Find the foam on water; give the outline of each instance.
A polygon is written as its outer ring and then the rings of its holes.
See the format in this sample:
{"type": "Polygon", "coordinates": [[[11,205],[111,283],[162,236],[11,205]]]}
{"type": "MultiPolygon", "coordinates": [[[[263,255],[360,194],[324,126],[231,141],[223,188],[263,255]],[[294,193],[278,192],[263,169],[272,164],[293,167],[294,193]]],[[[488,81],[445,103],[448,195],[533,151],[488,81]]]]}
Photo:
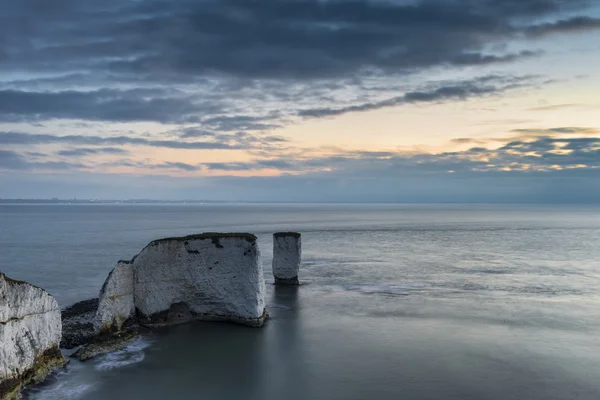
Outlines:
{"type": "Polygon", "coordinates": [[[338,289],[338,290],[358,292],[364,294],[378,294],[402,296],[409,295],[409,292],[426,288],[426,284],[417,283],[412,284],[358,284],[344,285],[340,287],[333,287],[334,290],[338,289]]]}
{"type": "Polygon", "coordinates": [[[123,367],[142,362],[145,358],[145,350],[153,343],[142,338],[138,338],[137,340],[123,349],[98,357],[94,362],[94,368],[99,371],[105,371],[123,367]]]}
{"type": "Polygon", "coordinates": [[[267,308],[271,308],[287,310],[293,310],[293,308],[284,305],[278,304],[267,304],[267,308]]]}
{"type": "Polygon", "coordinates": [[[145,350],[152,345],[152,341],[143,338],[139,338],[123,349],[96,358],[89,362],[83,363],[76,360],[71,361],[65,369],[58,372],[41,385],[35,386],[25,392],[25,399],[36,400],[73,400],[84,399],[99,385],[100,381],[98,380],[101,376],[97,375],[98,371],[108,371],[136,364],[142,362],[145,358],[145,350]],[[90,375],[90,366],[94,370],[90,375]]]}
{"type": "Polygon", "coordinates": [[[81,362],[72,362],[64,369],[54,374],[41,385],[35,386],[28,390],[24,394],[24,398],[32,400],[76,400],[85,398],[84,396],[94,389],[98,385],[94,382],[87,381],[82,374],[85,367],[81,362]]]}
{"type": "Polygon", "coordinates": [[[304,259],[301,264],[301,265],[306,266],[322,265],[326,265],[328,263],[324,260],[308,260],[304,261],[304,259]]]}

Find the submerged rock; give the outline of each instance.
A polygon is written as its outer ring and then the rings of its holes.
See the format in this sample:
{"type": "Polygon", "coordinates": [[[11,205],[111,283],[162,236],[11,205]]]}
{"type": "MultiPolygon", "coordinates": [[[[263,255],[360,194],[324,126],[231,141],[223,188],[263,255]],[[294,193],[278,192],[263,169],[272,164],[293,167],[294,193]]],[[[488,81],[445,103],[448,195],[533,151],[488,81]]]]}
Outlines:
{"type": "Polygon", "coordinates": [[[81,301],[68,307],[62,311],[62,339],[60,344],[60,348],[71,349],[83,344],[88,343],[95,338],[94,321],[98,308],[99,298],[81,301]]]}
{"type": "Polygon", "coordinates": [[[273,235],[273,252],[272,269],[276,285],[299,285],[298,275],[301,259],[301,237],[300,233],[292,232],[278,232],[273,235]]]}
{"type": "Polygon", "coordinates": [[[196,235],[156,240],[152,242],[130,261],[120,261],[107,279],[101,291],[99,305],[94,324],[95,331],[100,335],[120,331],[124,325],[138,323],[149,326],[171,325],[192,320],[230,321],[251,326],[262,326],[267,316],[264,297],[265,288],[260,253],[255,235],[246,233],[206,233],[196,235]]]}
{"type": "Polygon", "coordinates": [[[15,281],[0,273],[0,399],[17,399],[22,388],[28,384],[41,382],[48,374],[67,363],[59,349],[59,345],[61,338],[61,312],[55,299],[44,290],[22,281],[15,281]]]}

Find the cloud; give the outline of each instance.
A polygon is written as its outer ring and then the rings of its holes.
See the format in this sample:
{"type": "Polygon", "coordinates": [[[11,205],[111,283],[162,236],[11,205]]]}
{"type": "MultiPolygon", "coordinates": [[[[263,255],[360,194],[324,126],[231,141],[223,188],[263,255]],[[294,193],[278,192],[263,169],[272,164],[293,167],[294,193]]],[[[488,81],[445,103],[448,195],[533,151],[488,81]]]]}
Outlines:
{"type": "Polygon", "coordinates": [[[39,170],[60,170],[83,169],[87,168],[86,165],[79,163],[72,163],[59,161],[37,162],[32,162],[27,160],[17,152],[5,150],[0,150],[0,170],[30,170],[34,169],[39,170]]]}
{"type": "Polygon", "coordinates": [[[383,99],[371,97],[368,81],[378,79],[371,87],[390,88],[399,76],[417,73],[436,68],[476,66],[510,62],[538,55],[533,50],[508,51],[506,44],[532,32],[572,30],[574,26],[594,25],[595,19],[584,16],[590,4],[585,0],[540,0],[521,2],[514,0],[377,0],[326,1],[318,0],[177,0],[130,1],[108,0],[100,5],[92,0],[55,0],[51,10],[36,0],[23,0],[5,7],[0,18],[0,46],[4,74],[0,76],[0,121],[32,122],[51,119],[67,119],[120,122],[144,121],[202,125],[200,129],[211,132],[251,132],[277,129],[287,124],[286,117],[301,109],[301,115],[319,114],[319,109],[305,109],[308,105],[321,104],[322,113],[358,112],[408,102],[447,101],[487,94],[475,92],[475,87],[451,87],[425,90],[417,89],[403,96],[383,99]],[[350,90],[365,104],[342,107],[350,90]],[[540,25],[522,22],[536,20],[551,21],[540,25]]]}
{"type": "Polygon", "coordinates": [[[526,30],[526,34],[533,37],[539,37],[553,34],[564,33],[575,33],[593,30],[600,29],[600,18],[596,18],[585,16],[580,16],[567,19],[531,26],[526,30]]]}
{"type": "MultiPolygon", "coordinates": [[[[121,136],[103,137],[99,136],[69,135],[60,136],[48,134],[30,134],[18,132],[0,132],[0,144],[7,145],[26,145],[55,144],[104,146],[106,145],[113,146],[118,145],[123,146],[128,145],[178,149],[201,150],[222,150],[249,149],[256,145],[262,144],[263,139],[247,134],[238,134],[218,137],[222,141],[196,141],[192,142],[176,140],[161,140],[149,139],[138,137],[121,136]]],[[[213,139],[211,136],[206,139],[213,139]]],[[[268,136],[265,140],[269,141],[268,136]]]]}
{"type": "Polygon", "coordinates": [[[65,150],[58,151],[57,154],[61,156],[72,157],[81,157],[89,155],[100,154],[117,154],[121,155],[130,153],[128,151],[120,148],[112,147],[105,147],[101,148],[80,148],[65,150]]]}
{"type": "MultiPolygon", "coordinates": [[[[367,180],[374,193],[385,193],[398,177],[406,180],[445,176],[490,176],[556,174],[571,167],[586,175],[598,164],[594,128],[557,128],[514,131],[512,140],[459,142],[476,146],[466,151],[435,154],[296,149],[288,139],[268,133],[308,117],[321,117],[412,104],[458,101],[500,94],[514,88],[535,84],[538,78],[489,76],[473,79],[422,84],[431,70],[446,76],[473,76],[479,70],[464,67],[491,67],[537,56],[533,39],[598,28],[598,19],[591,16],[588,0],[289,0],[168,0],[134,1],[55,0],[50,3],[37,0],[21,0],[4,4],[0,19],[0,121],[12,129],[41,132],[41,128],[56,125],[55,119],[71,119],[58,129],[61,134],[0,132],[1,163],[8,170],[99,168],[102,164],[94,164],[94,154],[112,154],[113,165],[148,170],[157,175],[211,171],[229,172],[273,170],[302,176],[265,180],[256,177],[246,182],[271,190],[282,190],[295,182],[308,186],[312,178],[329,197],[338,182],[367,180]],[[245,162],[188,163],[127,159],[133,146],[172,149],[209,150],[243,150],[256,159],[245,162]],[[115,133],[109,123],[147,121],[178,126],[161,127],[162,134],[137,132],[115,133]],[[54,156],[90,158],[82,164],[46,160],[54,156]],[[86,121],[102,121],[91,128],[74,125],[86,121]],[[33,148],[38,145],[52,145],[53,150],[33,148]],[[30,128],[16,128],[14,123],[29,124],[30,128]]],[[[363,196],[357,183],[347,194],[363,196]]],[[[301,189],[289,189],[301,197],[310,193],[301,189]]]]}
{"type": "Polygon", "coordinates": [[[182,93],[170,94],[165,91],[156,89],[150,90],[135,89],[131,90],[120,90],[103,89],[92,91],[75,91],[41,92],[10,90],[0,90],[0,119],[7,121],[29,121],[53,119],[72,119],[95,120],[121,122],[138,121],[177,122],[197,122],[199,113],[215,113],[221,111],[221,107],[217,101],[205,102],[199,102],[182,93]]]}
{"type": "MultiPolygon", "coordinates": [[[[92,171],[113,166],[132,167],[138,193],[127,197],[157,197],[156,193],[164,193],[164,187],[172,186],[165,198],[205,198],[207,192],[214,199],[312,201],[516,201],[590,202],[600,201],[600,191],[595,183],[600,179],[600,138],[569,136],[514,140],[495,148],[473,147],[468,150],[433,154],[423,153],[348,151],[330,149],[331,155],[302,153],[301,157],[280,156],[243,162],[190,164],[181,162],[119,160],[101,164],[35,163],[12,151],[0,150],[0,169],[14,171],[9,174],[0,174],[3,190],[18,191],[20,186],[9,178],[19,171],[36,170],[64,170],[73,176],[81,170],[92,171]],[[224,172],[226,176],[216,178],[196,176],[187,180],[177,176],[177,170],[191,173],[206,170],[224,172]],[[146,193],[149,183],[155,181],[159,175],[166,175],[162,190],[146,193]],[[280,176],[261,177],[259,171],[274,168],[280,171],[280,176]],[[234,175],[239,172],[257,171],[255,176],[241,178],[234,175]],[[138,168],[162,172],[158,174],[139,175],[138,168]]],[[[115,175],[106,175],[104,186],[128,179],[128,173],[115,175]]],[[[87,174],[90,180],[99,179],[103,174],[87,174]]]]}
{"type": "MultiPolygon", "coordinates": [[[[515,21],[558,17],[564,12],[582,12],[588,3],[583,0],[538,0],[525,2],[490,0],[434,0],[405,2],[389,0],[374,1],[264,0],[196,0],[138,2],[106,1],[101,6],[92,0],[56,0],[52,10],[33,0],[25,0],[4,9],[0,22],[0,36],[7,38],[3,46],[4,62],[8,69],[21,69],[25,64],[34,70],[58,71],[67,76],[86,71],[108,74],[117,79],[188,81],[197,81],[209,76],[229,76],[253,79],[314,79],[339,77],[372,71],[405,72],[413,69],[452,65],[458,66],[511,61],[528,53],[489,53],[490,44],[506,42],[518,33],[549,29],[540,27],[518,26],[515,21]]],[[[563,27],[585,23],[586,17],[576,17],[572,20],[555,22],[558,31],[572,30],[563,27]]]]}
{"type": "Polygon", "coordinates": [[[297,163],[292,161],[288,161],[280,159],[268,159],[266,160],[258,160],[251,162],[237,162],[223,163],[219,162],[207,163],[202,164],[206,169],[214,171],[246,171],[270,169],[285,170],[293,170],[297,168],[297,163]]]}
{"type": "Polygon", "coordinates": [[[171,169],[189,171],[187,172],[193,171],[197,171],[201,169],[201,167],[199,166],[189,164],[180,162],[166,162],[158,164],[149,166],[155,169],[171,169]]]}
{"type": "Polygon", "coordinates": [[[591,105],[585,104],[557,104],[555,105],[543,106],[531,108],[528,109],[528,111],[552,111],[564,109],[580,108],[581,109],[589,109],[598,108],[598,106],[591,105]]]}
{"type": "Polygon", "coordinates": [[[380,101],[360,104],[339,108],[315,108],[298,111],[298,115],[305,117],[323,117],[339,115],[352,112],[364,112],[383,108],[410,104],[436,102],[455,100],[466,100],[470,98],[501,93],[505,91],[525,84],[526,80],[532,78],[512,78],[510,84],[505,81],[509,78],[494,76],[487,76],[467,81],[455,82],[450,84],[446,83],[434,88],[428,90],[410,91],[400,96],[395,97],[380,101]]]}
{"type": "Polygon", "coordinates": [[[557,128],[535,129],[514,129],[513,132],[528,136],[551,136],[567,134],[584,135],[595,135],[600,134],[600,129],[587,127],[555,127],[557,128]]]}
{"type": "Polygon", "coordinates": [[[264,116],[260,117],[244,115],[233,115],[231,116],[221,116],[204,119],[201,121],[202,125],[207,127],[212,130],[217,131],[229,132],[234,131],[264,131],[279,128],[283,125],[276,123],[265,123],[264,120],[272,120],[276,116],[264,116]]]}
{"type": "MultiPolygon", "coordinates": [[[[511,171],[532,172],[546,172],[574,168],[582,170],[600,168],[600,138],[587,138],[575,137],[566,139],[560,138],[541,137],[533,140],[513,140],[495,148],[475,147],[462,151],[431,154],[427,153],[375,152],[354,152],[340,151],[328,156],[307,155],[293,159],[287,156],[241,163],[211,163],[203,164],[208,170],[231,171],[252,171],[273,168],[283,171],[305,174],[345,175],[373,179],[378,179],[384,176],[409,175],[413,176],[436,175],[451,173],[474,173],[511,171]]],[[[477,143],[477,141],[469,139],[459,139],[458,143],[477,143]]]]}
{"type": "Polygon", "coordinates": [[[473,144],[471,143],[481,144],[481,141],[478,140],[473,138],[453,138],[455,139],[451,139],[450,141],[455,144],[473,144]]]}

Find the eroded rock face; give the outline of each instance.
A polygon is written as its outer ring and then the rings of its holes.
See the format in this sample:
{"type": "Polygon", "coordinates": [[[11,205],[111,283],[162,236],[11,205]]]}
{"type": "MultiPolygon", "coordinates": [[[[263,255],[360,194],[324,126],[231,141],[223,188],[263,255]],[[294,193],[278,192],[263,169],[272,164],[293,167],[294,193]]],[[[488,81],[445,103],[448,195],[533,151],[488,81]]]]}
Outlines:
{"type": "Polygon", "coordinates": [[[272,267],[275,283],[279,285],[299,285],[298,275],[301,259],[301,234],[294,232],[278,232],[273,235],[273,256],[272,267]]]}
{"type": "Polygon", "coordinates": [[[12,280],[0,272],[0,400],[17,398],[22,387],[31,383],[37,383],[41,381],[55,369],[67,363],[58,348],[61,338],[61,312],[55,299],[45,291],[25,282],[12,280]]]}
{"type": "Polygon", "coordinates": [[[135,310],[133,292],[133,264],[128,261],[119,261],[107,278],[100,292],[99,299],[99,304],[94,324],[95,333],[114,331],[119,331],[125,322],[134,315],[135,310]]]}
{"type": "Polygon", "coordinates": [[[207,233],[183,237],[162,239],[153,241],[129,262],[120,262],[110,275],[101,293],[95,327],[98,332],[118,332],[126,320],[135,318],[138,323],[146,325],[171,325],[195,319],[231,321],[252,326],[262,326],[266,317],[264,294],[265,290],[260,253],[255,236],[250,234],[230,234],[207,233]]]}

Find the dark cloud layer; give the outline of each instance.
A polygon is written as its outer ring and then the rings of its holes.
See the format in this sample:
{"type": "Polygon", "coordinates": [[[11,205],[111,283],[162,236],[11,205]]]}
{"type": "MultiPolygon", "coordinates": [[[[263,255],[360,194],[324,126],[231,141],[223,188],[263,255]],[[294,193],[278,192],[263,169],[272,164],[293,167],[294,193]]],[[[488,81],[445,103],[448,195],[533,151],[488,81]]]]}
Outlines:
{"type": "Polygon", "coordinates": [[[149,90],[140,89],[124,91],[104,89],[93,91],[74,91],[40,92],[9,90],[0,90],[0,120],[11,121],[31,121],[60,118],[67,119],[99,120],[120,122],[127,121],[188,122],[197,122],[199,114],[204,112],[215,113],[222,111],[219,103],[213,101],[209,102],[198,103],[191,98],[180,93],[179,96],[170,95],[159,89],[149,90]]]}
{"type": "Polygon", "coordinates": [[[275,143],[280,143],[283,139],[276,137],[258,137],[245,133],[240,133],[229,135],[207,136],[205,141],[196,141],[192,142],[179,140],[162,140],[148,139],[140,137],[118,136],[107,137],[97,136],[71,135],[31,134],[16,132],[0,132],[0,144],[5,145],[29,145],[52,144],[78,145],[91,146],[111,146],[120,145],[143,146],[176,149],[215,150],[219,150],[250,149],[257,146],[263,147],[271,141],[275,143]]]}
{"type": "Polygon", "coordinates": [[[361,112],[390,107],[418,103],[436,102],[454,100],[465,100],[471,98],[494,94],[498,94],[526,83],[528,78],[513,78],[508,83],[506,78],[495,76],[488,76],[468,81],[448,83],[426,90],[408,92],[402,95],[381,101],[367,103],[339,108],[322,108],[302,110],[297,114],[304,117],[323,117],[339,115],[352,112],[361,112]]]}
{"type": "Polygon", "coordinates": [[[6,68],[66,71],[98,71],[125,77],[177,80],[224,74],[241,77],[279,79],[309,79],[335,77],[369,71],[400,71],[444,65],[474,65],[511,61],[528,53],[494,53],[486,50],[491,43],[505,41],[520,33],[536,34],[597,28],[595,20],[581,16],[542,25],[523,26],[522,21],[559,16],[566,11],[580,11],[590,2],[583,0],[443,0],[403,1],[331,0],[168,0],[128,1],[56,0],[50,6],[40,0],[23,0],[5,5],[0,23],[3,38],[1,52],[6,68]]]}
{"type": "Polygon", "coordinates": [[[87,169],[86,165],[79,163],[74,163],[59,161],[52,161],[40,162],[28,160],[18,153],[13,151],[4,150],[0,150],[0,170],[4,169],[5,170],[44,170],[61,171],[87,169]]]}
{"type": "Polygon", "coordinates": [[[597,29],[600,29],[600,18],[595,18],[583,16],[582,16],[561,20],[554,22],[536,25],[529,27],[526,32],[529,36],[538,37],[552,34],[565,33],[573,33],[597,29]]]}
{"type": "Polygon", "coordinates": [[[114,147],[103,147],[99,148],[78,148],[58,151],[57,153],[59,156],[70,157],[81,157],[98,154],[102,154],[125,155],[129,153],[128,151],[120,148],[114,147]]]}
{"type": "Polygon", "coordinates": [[[328,89],[354,89],[359,93],[367,92],[363,80],[375,77],[386,79],[438,67],[460,67],[509,62],[537,55],[533,50],[502,51],[508,41],[528,36],[537,37],[552,33],[566,33],[598,28],[598,19],[584,15],[591,2],[586,0],[343,0],[105,0],[54,0],[51,6],[41,0],[21,0],[4,4],[0,18],[0,57],[3,72],[20,77],[0,90],[0,121],[37,121],[56,118],[119,122],[138,121],[202,124],[202,131],[264,131],[281,127],[283,114],[299,109],[304,116],[332,115],[422,101],[456,100],[503,91],[503,86],[465,84],[456,86],[412,90],[402,96],[384,100],[362,96],[364,104],[345,106],[328,89]],[[258,116],[263,110],[269,102],[275,114],[258,116]],[[318,109],[304,109],[303,104],[322,104],[318,109]]]}

